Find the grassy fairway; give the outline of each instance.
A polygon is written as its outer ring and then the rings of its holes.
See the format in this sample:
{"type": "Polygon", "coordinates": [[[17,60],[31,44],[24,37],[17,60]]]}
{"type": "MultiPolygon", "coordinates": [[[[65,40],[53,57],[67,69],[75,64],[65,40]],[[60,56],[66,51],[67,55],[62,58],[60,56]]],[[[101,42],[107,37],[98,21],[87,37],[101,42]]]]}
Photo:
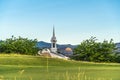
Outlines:
{"type": "Polygon", "coordinates": [[[37,56],[33,56],[19,55],[0,55],[0,80],[120,80],[120,65],[118,64],[111,64],[113,63],[106,64],[100,63],[102,64],[95,63],[81,62],[73,61],[61,60],[59,59],[45,58],[37,56]]]}

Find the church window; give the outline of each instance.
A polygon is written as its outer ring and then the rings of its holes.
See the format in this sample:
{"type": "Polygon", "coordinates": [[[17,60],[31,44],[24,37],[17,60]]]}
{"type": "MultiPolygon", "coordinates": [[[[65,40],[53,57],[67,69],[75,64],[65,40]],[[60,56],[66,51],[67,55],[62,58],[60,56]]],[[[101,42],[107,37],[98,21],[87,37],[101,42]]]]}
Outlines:
{"type": "Polygon", "coordinates": [[[55,48],[55,43],[53,43],[53,47],[55,48]]]}

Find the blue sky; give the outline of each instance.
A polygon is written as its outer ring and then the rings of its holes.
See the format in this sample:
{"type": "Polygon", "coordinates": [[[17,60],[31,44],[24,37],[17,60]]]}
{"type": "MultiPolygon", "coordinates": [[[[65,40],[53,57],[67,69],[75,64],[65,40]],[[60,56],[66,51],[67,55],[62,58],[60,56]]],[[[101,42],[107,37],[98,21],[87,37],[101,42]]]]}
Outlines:
{"type": "Polygon", "coordinates": [[[27,37],[31,39],[35,39],[36,37],[39,41],[43,41],[50,42],[50,41],[52,35],[52,31],[53,25],[55,26],[56,36],[59,44],[78,44],[82,41],[91,37],[92,36],[97,37],[98,41],[103,41],[104,39],[109,40],[112,38],[114,39],[114,42],[120,42],[120,31],[119,33],[120,25],[120,0],[0,0],[0,39],[5,40],[3,39],[9,38],[13,35],[17,37],[19,36],[23,37],[27,37]]]}

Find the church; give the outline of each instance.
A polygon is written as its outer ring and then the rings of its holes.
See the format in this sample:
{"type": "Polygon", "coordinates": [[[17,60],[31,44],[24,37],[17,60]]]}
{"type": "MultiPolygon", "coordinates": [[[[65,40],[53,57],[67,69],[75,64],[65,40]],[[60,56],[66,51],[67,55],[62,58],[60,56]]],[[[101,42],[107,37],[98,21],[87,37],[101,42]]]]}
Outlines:
{"type": "MultiPolygon", "coordinates": [[[[55,34],[55,28],[53,26],[53,31],[52,36],[50,42],[51,40],[51,47],[49,48],[45,48],[41,51],[38,52],[39,55],[45,56],[49,57],[56,58],[68,59],[70,57],[67,57],[67,56],[60,53],[58,52],[61,52],[57,50],[59,50],[57,47],[57,40],[55,34]]],[[[70,50],[67,52],[71,51],[72,53],[72,50],[70,50]]],[[[68,48],[67,49],[68,51],[68,48]]],[[[65,48],[65,50],[66,50],[66,49],[65,48]]]]}

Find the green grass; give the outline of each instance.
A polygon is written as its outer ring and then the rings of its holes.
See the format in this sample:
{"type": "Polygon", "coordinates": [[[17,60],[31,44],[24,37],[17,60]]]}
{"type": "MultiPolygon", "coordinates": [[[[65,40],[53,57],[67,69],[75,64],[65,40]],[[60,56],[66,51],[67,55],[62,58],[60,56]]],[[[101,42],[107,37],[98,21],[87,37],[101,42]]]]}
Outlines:
{"type": "Polygon", "coordinates": [[[77,61],[65,60],[50,58],[46,58],[38,56],[19,55],[9,54],[11,55],[1,54],[0,57],[0,80],[120,80],[120,64],[114,63],[99,63],[87,62],[77,61]]]}

